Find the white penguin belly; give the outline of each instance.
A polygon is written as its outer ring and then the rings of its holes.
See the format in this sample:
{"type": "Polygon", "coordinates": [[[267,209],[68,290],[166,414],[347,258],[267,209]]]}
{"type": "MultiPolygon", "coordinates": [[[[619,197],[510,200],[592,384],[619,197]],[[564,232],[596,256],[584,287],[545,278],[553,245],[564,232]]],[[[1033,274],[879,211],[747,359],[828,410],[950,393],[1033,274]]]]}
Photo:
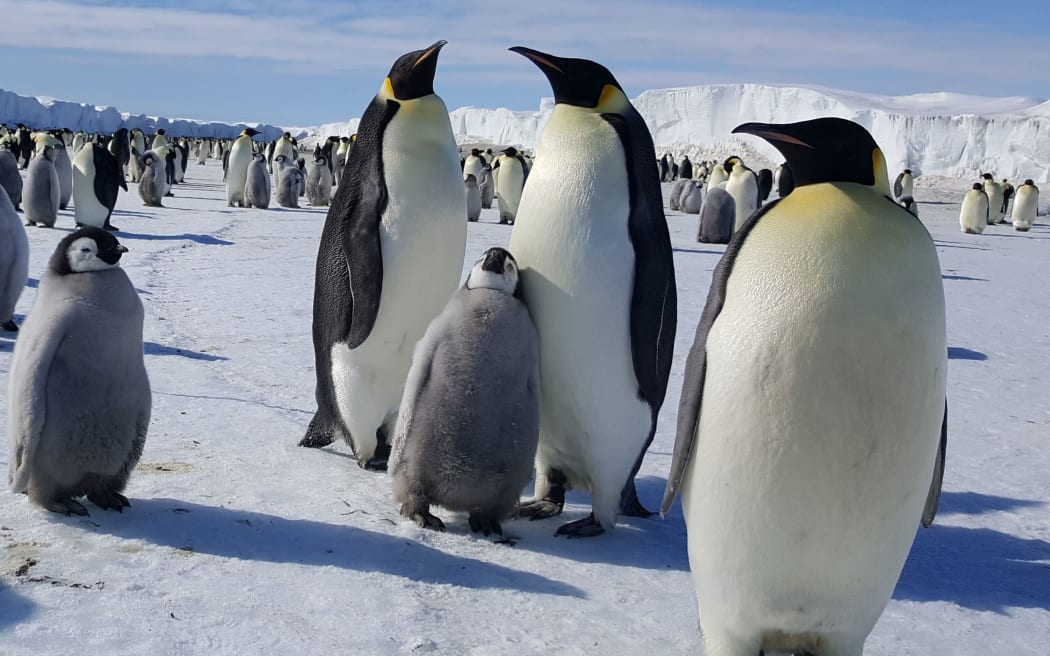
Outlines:
{"type": "Polygon", "coordinates": [[[1038,193],[1032,186],[1024,185],[1018,188],[1013,206],[1011,218],[1013,224],[1015,228],[1030,229],[1035,221],[1037,213],[1038,197],[1038,193]]]}
{"type": "Polygon", "coordinates": [[[465,253],[466,231],[466,204],[457,151],[443,102],[433,96],[405,103],[386,128],[383,144],[384,177],[389,199],[380,227],[383,268],[382,295],[375,324],[368,338],[353,351],[342,344],[334,345],[332,355],[333,378],[339,411],[353,438],[358,458],[367,460],[375,450],[375,430],[398,411],[415,343],[422,337],[430,321],[439,314],[458,285],[465,253]],[[427,113],[428,118],[422,121],[417,114],[408,126],[401,122],[401,112],[427,113]]]}
{"type": "Polygon", "coordinates": [[[707,339],[707,375],[694,450],[683,488],[689,553],[705,633],[772,640],[771,628],[795,636],[836,634],[861,644],[886,605],[908,554],[930,483],[944,406],[946,363],[943,293],[935,250],[920,223],[901,212],[887,222],[882,197],[851,195],[847,183],[828,193],[825,185],[798,188],[751,232],[736,258],[724,305],[707,339]],[[825,187],[818,200],[814,187],[825,187]]]}
{"type": "Polygon", "coordinates": [[[248,167],[252,159],[251,139],[242,137],[236,140],[230,153],[227,164],[226,180],[227,198],[229,204],[243,201],[248,167]]]}
{"type": "Polygon", "coordinates": [[[89,158],[93,160],[93,150],[89,148],[80,152],[74,160],[72,169],[74,214],[77,223],[102,228],[110,212],[98,199],[95,194],[94,183],[95,169],[93,161],[88,161],[89,158]]]}
{"type": "MultiPolygon", "coordinates": [[[[541,431],[537,460],[564,471],[575,484],[589,487],[593,494],[618,495],[622,486],[650,431],[651,409],[638,398],[638,386],[633,367],[630,334],[630,315],[635,255],[627,232],[629,196],[624,152],[614,129],[596,114],[558,104],[541,138],[536,161],[523,197],[509,247],[521,266],[525,294],[540,337],[541,431]],[[591,121],[590,130],[579,129],[582,121],[591,121]]],[[[603,501],[594,498],[596,517],[603,501]]]]}
{"type": "Polygon", "coordinates": [[[971,190],[965,196],[960,209],[960,230],[966,233],[981,234],[990,219],[988,211],[988,200],[986,195],[977,190],[971,190]]]}

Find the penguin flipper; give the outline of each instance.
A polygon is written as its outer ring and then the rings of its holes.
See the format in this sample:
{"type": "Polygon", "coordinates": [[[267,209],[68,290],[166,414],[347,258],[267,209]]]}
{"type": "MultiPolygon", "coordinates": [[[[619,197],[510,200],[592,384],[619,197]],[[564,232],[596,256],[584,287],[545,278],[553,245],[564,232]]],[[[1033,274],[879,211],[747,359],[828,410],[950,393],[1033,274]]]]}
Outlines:
{"type": "Polygon", "coordinates": [[[895,180],[893,189],[895,198],[900,198],[903,192],[902,180],[904,174],[903,172],[898,174],[897,178],[895,180]]]}
{"type": "Polygon", "coordinates": [[[941,492],[945,462],[947,439],[947,420],[948,412],[946,399],[939,444],[935,462],[933,475],[926,502],[921,519],[921,523],[924,528],[929,528],[932,524],[937,513],[941,492]]]}
{"type": "Polygon", "coordinates": [[[696,333],[693,344],[687,357],[677,420],[677,431],[670,470],[660,512],[664,515],[673,503],[679,491],[693,448],[699,419],[706,376],[706,342],[708,335],[725,303],[728,283],[736,257],[748,235],[760,219],[780,203],[781,198],[763,206],[750,217],[732,237],[722,258],[713,272],[711,287],[696,333]]]}

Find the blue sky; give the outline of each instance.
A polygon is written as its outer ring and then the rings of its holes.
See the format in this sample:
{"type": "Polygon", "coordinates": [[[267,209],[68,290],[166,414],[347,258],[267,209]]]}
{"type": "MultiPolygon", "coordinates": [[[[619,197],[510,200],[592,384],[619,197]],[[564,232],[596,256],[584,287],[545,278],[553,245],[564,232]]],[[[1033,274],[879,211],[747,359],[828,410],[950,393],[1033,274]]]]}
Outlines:
{"type": "Polygon", "coordinates": [[[11,20],[0,33],[0,87],[25,95],[39,95],[112,106],[135,113],[228,121],[247,120],[301,126],[359,117],[397,56],[444,38],[450,42],[441,55],[435,87],[450,109],[466,105],[536,109],[540,97],[551,95],[544,76],[523,58],[505,50],[512,45],[524,45],[557,54],[592,58],[610,67],[631,97],[646,89],[711,83],[754,82],[819,85],[885,95],[947,90],[976,95],[1047,97],[1050,81],[1050,12],[1045,1],[1021,0],[1003,4],[943,0],[818,2],[811,0],[693,2],[626,0],[574,2],[569,0],[339,1],[327,0],[0,0],[0,14],[11,20]]]}

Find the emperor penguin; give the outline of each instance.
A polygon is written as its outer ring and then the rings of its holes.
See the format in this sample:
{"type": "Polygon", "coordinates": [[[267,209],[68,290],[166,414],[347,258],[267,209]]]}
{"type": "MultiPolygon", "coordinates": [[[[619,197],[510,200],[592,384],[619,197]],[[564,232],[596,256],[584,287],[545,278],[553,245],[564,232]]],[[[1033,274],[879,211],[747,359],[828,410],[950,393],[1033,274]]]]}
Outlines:
{"type": "MultiPolygon", "coordinates": [[[[295,162],[294,147],[292,143],[290,132],[284,132],[280,138],[273,145],[273,151],[269,161],[274,162],[278,156],[284,156],[287,162],[291,163],[295,162]]],[[[271,166],[276,169],[276,163],[271,166]]]]}
{"type": "Polygon", "coordinates": [[[281,172],[278,180],[276,192],[276,200],[281,207],[292,208],[299,208],[298,199],[300,195],[300,190],[303,185],[303,180],[301,171],[294,164],[284,168],[281,172]]]}
{"type": "Polygon", "coordinates": [[[779,174],[776,186],[779,198],[783,198],[790,194],[795,185],[793,175],[789,165],[786,163],[782,163],[779,169],[779,174]]]}
{"type": "Polygon", "coordinates": [[[990,206],[988,196],[982,183],[974,183],[972,187],[966,194],[961,204],[959,221],[961,231],[968,234],[982,234],[986,226],[990,224],[990,206]]]}
{"type": "Polygon", "coordinates": [[[708,189],[713,189],[724,185],[728,182],[729,174],[725,168],[723,163],[715,163],[711,169],[708,178],[707,185],[708,189]]]}
{"type": "Polygon", "coordinates": [[[127,192],[127,185],[117,158],[108,150],[97,144],[88,144],[76,154],[73,164],[73,188],[75,221],[78,226],[91,226],[113,230],[120,229],[111,225],[110,220],[121,187],[127,192]]]}
{"type": "Polygon", "coordinates": [[[322,154],[316,155],[306,180],[306,195],[310,206],[328,206],[330,202],[333,178],[327,157],[322,154]]]}
{"type": "Polygon", "coordinates": [[[399,57],[360,120],[356,140],[323,228],[317,260],[313,321],[318,408],[300,444],[309,447],[325,446],[338,434],[348,441],[361,467],[385,470],[390,448],[388,438],[394,428],[414,345],[458,286],[466,247],[466,204],[458,151],[446,106],[432,88],[439,52],[445,40],[399,57]]]}
{"type": "Polygon", "coordinates": [[[15,210],[19,211],[21,207],[23,188],[24,184],[18,168],[17,157],[7,144],[2,144],[0,148],[0,187],[4,188],[15,210]]]}
{"type": "Polygon", "coordinates": [[[127,128],[121,127],[113,134],[108,147],[108,151],[113,154],[117,161],[121,176],[126,176],[127,168],[130,162],[130,146],[129,133],[127,128]]]}
{"type": "Polygon", "coordinates": [[[169,144],[165,134],[165,129],[158,129],[151,144],[151,149],[156,152],[160,148],[168,146],[169,144]]]}
{"type": "Polygon", "coordinates": [[[1029,231],[1036,220],[1039,196],[1039,190],[1034,184],[1032,179],[1026,179],[1023,184],[1016,188],[1015,198],[1011,218],[1015,231],[1029,231]]]}
{"type": "Polygon", "coordinates": [[[526,178],[526,164],[516,148],[512,146],[503,150],[493,166],[495,183],[495,194],[499,210],[501,224],[514,224],[526,178]]]}
{"type": "Polygon", "coordinates": [[[267,209],[271,198],[271,179],[264,153],[255,153],[252,157],[252,161],[248,167],[244,195],[245,206],[267,209]]]}
{"type": "Polygon", "coordinates": [[[896,178],[893,186],[894,198],[899,201],[905,197],[913,197],[913,191],[914,181],[912,171],[906,168],[896,178]]]}
{"type": "Polygon", "coordinates": [[[495,184],[493,178],[491,165],[486,162],[483,167],[478,181],[482,209],[491,209],[495,194],[494,189],[495,184]]]}
{"type": "Polygon", "coordinates": [[[680,178],[673,183],[668,199],[668,208],[675,211],[681,211],[680,198],[683,190],[687,184],[692,185],[692,181],[685,178],[680,178]]]}
{"type": "Polygon", "coordinates": [[[1001,186],[1003,190],[1003,197],[1001,211],[1004,217],[1008,213],[1009,203],[1014,196],[1015,192],[1015,187],[1004,177],[1001,182],[1001,186]]]}
{"type": "Polygon", "coordinates": [[[143,163],[138,186],[139,194],[145,206],[154,207],[162,207],[162,200],[164,196],[165,178],[164,162],[152,151],[147,151],[142,158],[143,163]]]}
{"type": "Polygon", "coordinates": [[[693,167],[691,162],[687,156],[684,156],[679,165],[678,171],[678,175],[681,180],[683,178],[688,180],[693,178],[693,167]]]}
{"type": "Polygon", "coordinates": [[[28,279],[28,268],[29,248],[27,236],[14,207],[10,200],[4,187],[0,186],[0,330],[11,332],[19,331],[13,317],[14,309],[28,279]]]}
{"type": "Polygon", "coordinates": [[[54,161],[55,169],[58,176],[60,192],[59,209],[63,210],[67,209],[73,193],[73,181],[74,173],[68,150],[61,140],[52,137],[54,161]]]}
{"type": "Polygon", "coordinates": [[[476,179],[473,174],[468,174],[464,181],[466,192],[467,218],[468,222],[477,222],[480,218],[482,207],[481,193],[476,179]]]}
{"type": "Polygon", "coordinates": [[[759,196],[759,205],[766,202],[771,192],[773,185],[773,174],[771,170],[767,168],[761,168],[757,174],[757,180],[759,196]]]}
{"type": "Polygon", "coordinates": [[[592,511],[588,517],[559,526],[557,534],[577,537],[594,536],[614,527],[617,512],[643,517],[649,514],[637,499],[633,478],[653,437],[671,366],[677,318],[677,299],[671,243],[664,213],[654,145],[645,123],[609,70],[594,61],[559,57],[520,46],[511,49],[539,66],[552,86],[556,104],[538,140],[535,163],[524,191],[509,247],[519,262],[525,299],[540,335],[541,429],[536,458],[535,498],[521,506],[521,514],[539,519],[561,513],[566,489],[580,486],[591,493],[592,511]]]}
{"type": "Polygon", "coordinates": [[[733,233],[736,214],[734,198],[724,189],[717,188],[709,190],[700,209],[697,242],[728,244],[733,233]]]}
{"type": "Polygon", "coordinates": [[[503,534],[499,521],[511,514],[531,476],[539,429],[538,335],[522,297],[518,268],[510,252],[498,247],[488,249],[474,265],[466,281],[432,322],[415,348],[400,407],[390,464],[394,494],[402,515],[429,529],[444,530],[444,522],[429,512],[430,504],[469,513],[468,523],[474,532],[503,534]]]}
{"type": "Polygon", "coordinates": [[[36,301],[24,324],[14,350],[8,384],[8,423],[11,446],[11,491],[27,492],[32,502],[56,513],[86,515],[88,511],[75,498],[83,495],[100,508],[121,511],[130,505],[122,492],[142,452],[151,415],[151,393],[143,355],[143,306],[133,285],[118,263],[126,250],[109,231],[87,226],[61,239],[39,283],[36,301]]]}
{"type": "Polygon", "coordinates": [[[54,147],[46,144],[30,163],[23,189],[22,205],[27,225],[40,225],[53,228],[57,219],[60,199],[60,189],[58,177],[54,164],[54,147]]]}
{"type": "Polygon", "coordinates": [[[480,174],[485,162],[481,155],[481,150],[474,147],[464,161],[463,174],[465,181],[468,175],[473,175],[476,181],[480,179],[480,174]]]}
{"type": "Polygon", "coordinates": [[[704,185],[701,181],[686,180],[682,188],[677,202],[680,211],[686,214],[698,214],[702,207],[704,195],[703,192],[704,185]]]}
{"type": "Polygon", "coordinates": [[[890,598],[920,523],[932,523],[939,496],[947,427],[945,304],[935,243],[919,220],[891,200],[884,155],[862,126],[840,118],[822,118],[793,124],[744,123],[732,132],[761,136],[786,156],[797,186],[790,195],[757,211],[735,234],[713,274],[712,285],[685,368],[672,466],[662,507],[665,513],[681,488],[691,570],[695,582],[706,653],[712,656],[754,656],[761,653],[805,653],[814,656],[860,656],[866,639],[890,598]]]}
{"type": "Polygon", "coordinates": [[[989,173],[983,173],[982,177],[984,181],[983,186],[988,198],[989,207],[988,220],[989,225],[997,224],[1005,221],[1002,209],[1003,190],[1001,185],[994,180],[994,176],[989,173]]]}
{"type": "Polygon", "coordinates": [[[245,128],[235,141],[229,155],[226,167],[225,181],[228,206],[232,208],[235,204],[241,207],[245,206],[244,192],[247,178],[248,167],[253,157],[253,151],[252,138],[259,133],[252,128],[245,128]]]}
{"type": "Polygon", "coordinates": [[[732,156],[723,163],[724,168],[729,174],[725,189],[734,199],[735,216],[734,221],[734,231],[738,230],[755,211],[760,206],[759,191],[756,173],[744,165],[740,157],[732,156]]]}
{"type": "Polygon", "coordinates": [[[205,165],[208,158],[209,157],[210,145],[207,139],[201,139],[197,144],[197,152],[196,154],[198,165],[205,165]]]}

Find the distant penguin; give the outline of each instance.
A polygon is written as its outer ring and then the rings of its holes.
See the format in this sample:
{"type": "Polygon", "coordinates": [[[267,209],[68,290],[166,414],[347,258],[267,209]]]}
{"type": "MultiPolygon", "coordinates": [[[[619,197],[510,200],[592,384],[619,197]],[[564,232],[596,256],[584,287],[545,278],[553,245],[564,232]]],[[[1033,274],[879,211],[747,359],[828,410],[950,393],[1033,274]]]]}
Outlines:
{"type": "Polygon", "coordinates": [[[88,511],[75,498],[83,495],[100,508],[121,511],[130,505],[122,492],[142,453],[151,415],[151,393],[143,356],[143,306],[132,283],[117,263],[126,250],[109,232],[89,226],[66,236],[59,244],[39,282],[37,296],[16,343],[9,376],[8,422],[11,447],[11,491],[27,492],[32,502],[56,513],[86,515],[88,511]]]}
{"type": "Polygon", "coordinates": [[[40,225],[53,228],[57,219],[60,199],[60,187],[57,173],[54,164],[54,148],[48,144],[31,160],[23,188],[22,206],[27,225],[40,225]]]}
{"type": "Polygon", "coordinates": [[[794,179],[790,166],[785,163],[780,166],[777,185],[778,197],[783,198],[792,192],[795,186],[794,179]]]}
{"type": "Polygon", "coordinates": [[[729,174],[722,163],[716,163],[711,169],[708,177],[707,186],[709,190],[723,185],[728,182],[729,174]]]}
{"type": "Polygon", "coordinates": [[[918,205],[912,196],[902,196],[897,202],[908,211],[915,216],[918,217],[919,214],[918,205]]]}
{"type": "Polygon", "coordinates": [[[184,183],[184,178],[189,156],[187,147],[184,141],[181,140],[173,145],[175,156],[175,163],[174,178],[173,183],[180,184],[184,183]]]}
{"type": "Polygon", "coordinates": [[[1036,220],[1039,200],[1039,190],[1034,184],[1032,179],[1026,179],[1023,184],[1016,188],[1016,193],[1011,218],[1015,231],[1029,231],[1036,220]]]}
{"type": "MultiPolygon", "coordinates": [[[[273,162],[279,156],[283,156],[288,164],[293,164],[295,160],[294,149],[289,132],[284,132],[280,138],[272,144],[272,154],[268,153],[270,161],[273,162]]],[[[276,174],[276,164],[273,164],[271,171],[276,174]]]]}
{"type": "Polygon", "coordinates": [[[164,196],[165,182],[165,173],[164,162],[152,151],[147,151],[141,159],[143,163],[138,186],[139,194],[145,206],[154,207],[162,207],[162,200],[164,196]]]}
{"type": "Polygon", "coordinates": [[[1003,197],[1001,211],[1004,217],[1009,213],[1009,203],[1015,193],[1015,187],[1004,177],[1001,182],[1001,186],[1003,190],[1003,197]]]}
{"type": "Polygon", "coordinates": [[[693,167],[691,162],[686,155],[681,161],[678,168],[678,175],[679,179],[693,179],[693,167]]]}
{"type": "Polygon", "coordinates": [[[163,195],[166,197],[174,195],[171,190],[174,180],[174,162],[175,154],[172,146],[163,146],[158,149],[153,151],[162,165],[164,171],[163,182],[163,195]]]}
{"type": "Polygon", "coordinates": [[[493,168],[498,170],[495,174],[495,192],[498,205],[501,224],[514,224],[525,180],[525,163],[515,147],[508,147],[502,151],[493,168]]]}
{"type": "Polygon", "coordinates": [[[989,211],[988,224],[992,225],[1005,222],[1004,215],[1002,212],[1002,203],[1003,193],[1002,186],[996,181],[991,173],[986,173],[981,176],[984,180],[983,185],[984,190],[988,197],[989,211]]]}
{"type": "Polygon", "coordinates": [[[326,157],[319,153],[314,160],[306,180],[306,195],[310,206],[329,206],[332,188],[332,174],[326,157]]]}
{"type": "Polygon", "coordinates": [[[0,330],[11,332],[18,332],[18,327],[14,321],[13,314],[18,300],[28,280],[28,269],[29,247],[25,230],[3,186],[0,186],[0,330]]]}
{"type": "Polygon", "coordinates": [[[281,176],[284,170],[294,166],[294,163],[288,157],[283,154],[278,154],[270,160],[271,164],[271,170],[273,177],[274,187],[280,186],[281,176]]]}
{"type": "Polygon", "coordinates": [[[159,148],[170,146],[166,137],[164,129],[158,129],[155,134],[154,138],[150,147],[150,149],[157,153],[159,148]]]}
{"type": "Polygon", "coordinates": [[[128,172],[132,183],[137,183],[141,181],[144,168],[143,158],[144,152],[139,150],[133,146],[131,150],[128,168],[128,172]]]}
{"type": "Polygon", "coordinates": [[[59,182],[60,194],[59,209],[63,210],[67,209],[73,193],[73,167],[67,149],[60,141],[56,139],[53,145],[54,165],[59,182]]]}
{"type": "Polygon", "coordinates": [[[30,131],[23,124],[19,123],[15,132],[17,154],[20,169],[27,170],[33,155],[33,144],[30,131]]]}
{"type": "Polygon", "coordinates": [[[701,163],[694,167],[694,179],[702,180],[706,180],[709,174],[709,168],[705,162],[701,162],[701,163]]]}
{"type": "Polygon", "coordinates": [[[692,186],[692,180],[684,178],[680,178],[674,182],[669,195],[668,202],[669,209],[676,211],[681,211],[680,197],[686,185],[692,186]]]}
{"type": "Polygon", "coordinates": [[[698,181],[691,181],[687,180],[680,191],[680,196],[678,200],[680,211],[686,214],[699,214],[703,201],[703,192],[704,184],[698,181]]]}
{"type": "Polygon", "coordinates": [[[670,167],[666,156],[657,160],[658,172],[659,178],[661,183],[670,182],[670,167]]]}
{"type": "Polygon", "coordinates": [[[687,533],[689,561],[698,601],[701,631],[707,654],[753,656],[762,653],[858,656],[893,592],[919,526],[932,520],[939,495],[945,445],[947,353],[943,286],[935,243],[920,221],[891,201],[884,156],[865,128],[844,119],[824,118],[786,125],[747,123],[732,131],[764,137],[788,159],[798,187],[788,197],[764,207],[737,230],[713,275],[711,288],[684,371],[676,441],[662,509],[666,513],[680,488],[687,533]]]}
{"type": "Polygon", "coordinates": [[[725,190],[720,188],[716,188],[708,191],[699,213],[698,232],[697,242],[727,244],[732,237],[736,215],[734,198],[725,190]]]}
{"type": "Polygon", "coordinates": [[[205,165],[209,155],[210,150],[210,146],[207,140],[202,139],[198,142],[196,155],[198,164],[201,165],[205,165]]]}
{"type": "Polygon", "coordinates": [[[961,231],[968,234],[982,234],[985,227],[990,224],[990,209],[988,196],[982,183],[974,183],[971,190],[967,192],[961,204],[959,221],[961,231]]]}
{"type": "Polygon", "coordinates": [[[735,210],[734,230],[739,230],[747,220],[758,208],[760,204],[759,199],[760,194],[756,174],[744,164],[739,157],[732,156],[723,163],[724,169],[730,173],[725,189],[733,198],[735,210]]]}
{"type": "Polygon", "coordinates": [[[434,93],[433,84],[439,52],[446,42],[439,41],[427,48],[402,55],[393,65],[379,92],[362,115],[341,183],[326,218],[319,247],[315,282],[313,324],[318,408],[300,445],[321,447],[341,435],[349,442],[361,467],[384,470],[414,345],[457,287],[463,267],[467,228],[465,195],[456,142],[445,103],[434,93]]]}
{"type": "Polygon", "coordinates": [[[120,127],[113,135],[108,147],[109,152],[113,154],[117,161],[121,176],[125,176],[130,162],[130,144],[128,128],[120,127]]]}
{"type": "Polygon", "coordinates": [[[400,513],[426,528],[445,530],[443,521],[430,513],[430,504],[469,513],[468,522],[473,532],[502,535],[501,521],[516,508],[521,492],[531,477],[539,430],[538,336],[523,300],[515,260],[504,248],[490,248],[474,265],[465,284],[455,293],[415,347],[400,407],[390,464],[394,498],[400,505],[400,513]]]}
{"type": "Polygon", "coordinates": [[[263,209],[268,209],[271,198],[271,177],[268,168],[264,153],[255,153],[247,170],[244,197],[245,206],[263,209]]]}
{"type": "Polygon", "coordinates": [[[305,197],[306,191],[306,187],[307,173],[306,169],[305,158],[299,157],[296,161],[296,166],[300,173],[299,191],[298,196],[301,198],[305,197]]]}
{"type": "Polygon", "coordinates": [[[260,133],[251,128],[245,128],[235,141],[228,158],[225,177],[227,202],[229,207],[236,205],[245,207],[244,194],[248,167],[252,160],[253,150],[251,138],[260,133]]]}
{"type": "Polygon", "coordinates": [[[17,158],[13,151],[6,147],[0,147],[0,185],[7,193],[9,199],[16,211],[21,210],[22,194],[24,184],[18,168],[18,163],[17,158]]]}
{"type": "Polygon", "coordinates": [[[116,157],[105,148],[97,144],[88,144],[76,154],[73,164],[73,188],[75,221],[78,226],[91,226],[113,230],[119,230],[109,222],[116,203],[119,188],[128,189],[125,180],[116,157]]]}
{"type": "Polygon", "coordinates": [[[759,205],[764,204],[769,197],[773,186],[773,175],[771,170],[767,168],[763,168],[758,171],[757,176],[757,180],[759,195],[759,205]]]}
{"type": "Polygon", "coordinates": [[[495,194],[495,186],[492,174],[492,169],[490,165],[486,163],[482,169],[480,177],[478,180],[482,209],[491,209],[495,194]]]}
{"type": "Polygon", "coordinates": [[[467,220],[470,222],[476,222],[479,220],[482,208],[482,203],[480,190],[476,179],[473,174],[468,174],[464,182],[466,191],[467,220]]]}
{"type": "Polygon", "coordinates": [[[469,175],[473,175],[476,181],[480,179],[482,170],[486,164],[484,160],[481,156],[481,151],[475,147],[465,159],[463,171],[464,179],[469,175]]]}
{"type": "Polygon", "coordinates": [[[906,196],[913,197],[913,189],[914,181],[911,169],[905,169],[896,177],[894,184],[894,198],[898,201],[906,196]]]}
{"type": "Polygon", "coordinates": [[[591,515],[560,527],[556,534],[574,537],[592,537],[614,527],[617,514],[644,516],[649,514],[637,497],[634,479],[654,435],[670,372],[677,319],[677,301],[672,248],[665,218],[652,138],[645,122],[608,69],[594,61],[560,57],[521,47],[512,48],[543,71],[552,87],[556,103],[538,141],[535,165],[524,191],[509,247],[520,265],[524,295],[540,336],[541,434],[537,452],[534,497],[519,508],[522,515],[541,519],[561,513],[567,488],[581,487],[591,493],[591,515]]]}
{"type": "Polygon", "coordinates": [[[296,166],[292,165],[287,167],[281,172],[276,192],[276,200],[281,207],[290,208],[299,208],[298,201],[300,195],[300,190],[303,184],[303,179],[300,171],[296,166]]]}

